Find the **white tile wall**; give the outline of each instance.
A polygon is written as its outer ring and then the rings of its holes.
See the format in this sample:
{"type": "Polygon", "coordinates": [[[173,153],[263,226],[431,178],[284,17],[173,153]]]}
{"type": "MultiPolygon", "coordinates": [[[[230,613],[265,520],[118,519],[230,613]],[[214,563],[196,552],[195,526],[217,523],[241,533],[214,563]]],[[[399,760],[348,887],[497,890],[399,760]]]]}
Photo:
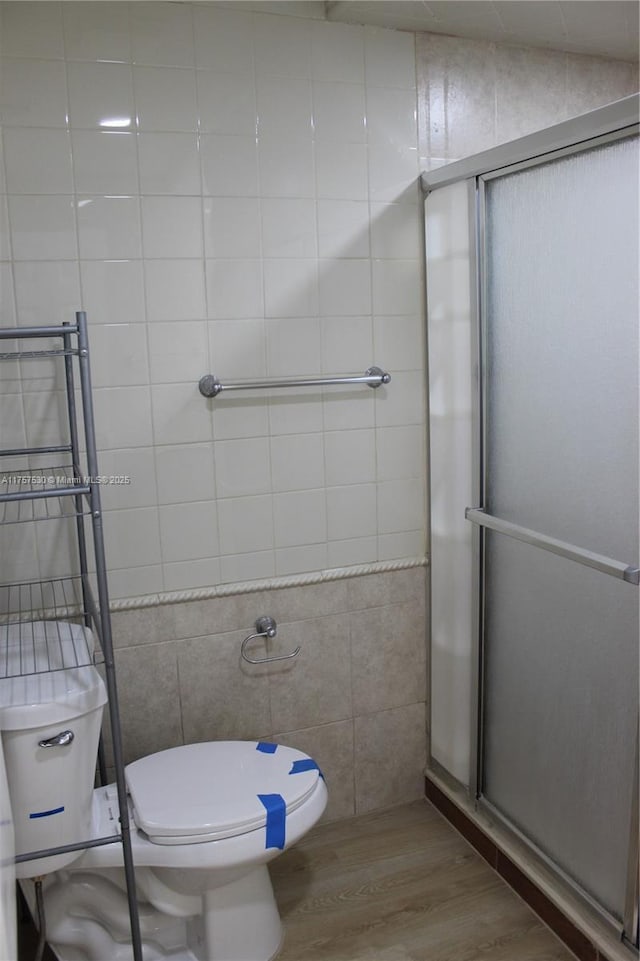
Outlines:
{"type": "MultiPolygon", "coordinates": [[[[0,322],[5,325],[62,322],[83,306],[90,319],[97,425],[103,472],[130,475],[132,484],[104,490],[112,594],[118,597],[389,559],[424,553],[425,474],[424,348],[418,171],[627,93],[636,81],[633,67],[583,57],[433,36],[417,39],[410,33],[200,4],[11,2],[0,3],[3,42],[0,189],[0,322]],[[363,371],[374,362],[392,371],[390,387],[232,394],[207,402],[197,392],[198,377],[211,370],[223,379],[363,371]]],[[[60,399],[33,390],[33,364],[3,372],[2,440],[53,436],[60,399]],[[37,420],[25,429],[24,414],[37,420]]],[[[26,533],[23,549],[11,544],[16,576],[28,576],[34,548],[26,533]]]]}

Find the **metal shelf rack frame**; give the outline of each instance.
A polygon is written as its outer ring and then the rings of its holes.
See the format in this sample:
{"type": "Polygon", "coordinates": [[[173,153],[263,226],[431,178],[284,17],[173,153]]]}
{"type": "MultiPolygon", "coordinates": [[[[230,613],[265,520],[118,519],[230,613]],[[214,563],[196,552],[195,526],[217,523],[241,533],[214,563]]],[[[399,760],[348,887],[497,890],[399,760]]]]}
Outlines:
{"type": "MultiPolygon", "coordinates": [[[[79,574],[0,586],[0,643],[9,637],[9,625],[13,625],[12,637],[19,636],[21,647],[19,674],[37,673],[53,664],[57,671],[101,661],[107,690],[114,765],[120,816],[120,834],[19,855],[15,860],[20,862],[111,843],[122,844],[134,961],[143,961],[129,819],[111,627],[92,393],[86,311],[75,313],[75,322],[49,326],[0,328],[0,341],[15,342],[16,349],[0,353],[0,361],[30,360],[43,357],[62,357],[64,363],[68,442],[56,445],[0,450],[0,457],[26,465],[0,474],[0,524],[54,520],[75,523],[79,574]],[[44,668],[34,654],[33,628],[29,626],[35,619],[54,622],[63,617],[92,629],[99,642],[100,651],[92,651],[88,645],[69,644],[61,634],[62,625],[51,631],[53,651],[47,652],[44,668]],[[80,404],[84,429],[85,453],[81,452],[75,389],[75,365],[78,371],[80,404]],[[46,341],[42,349],[19,349],[24,342],[46,341]],[[90,549],[85,525],[90,520],[93,544],[90,549]],[[41,462],[45,456],[47,468],[37,467],[32,461],[41,462]],[[89,572],[90,553],[96,570],[89,572]]],[[[7,676],[10,660],[0,649],[0,676],[7,676]]],[[[101,782],[107,781],[102,754],[99,761],[101,782]]]]}

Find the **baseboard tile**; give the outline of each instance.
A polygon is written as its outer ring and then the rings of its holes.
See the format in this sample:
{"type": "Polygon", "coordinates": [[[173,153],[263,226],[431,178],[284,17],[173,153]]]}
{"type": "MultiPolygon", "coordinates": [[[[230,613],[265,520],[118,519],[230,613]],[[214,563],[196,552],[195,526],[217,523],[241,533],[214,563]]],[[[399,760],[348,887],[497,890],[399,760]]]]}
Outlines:
{"type": "Polygon", "coordinates": [[[498,845],[466,811],[447,792],[443,783],[436,783],[435,777],[430,773],[425,777],[425,796],[505,881],[530,907],[580,961],[634,961],[638,954],[621,943],[613,945],[610,951],[601,943],[597,943],[576,925],[513,860],[498,845]]]}

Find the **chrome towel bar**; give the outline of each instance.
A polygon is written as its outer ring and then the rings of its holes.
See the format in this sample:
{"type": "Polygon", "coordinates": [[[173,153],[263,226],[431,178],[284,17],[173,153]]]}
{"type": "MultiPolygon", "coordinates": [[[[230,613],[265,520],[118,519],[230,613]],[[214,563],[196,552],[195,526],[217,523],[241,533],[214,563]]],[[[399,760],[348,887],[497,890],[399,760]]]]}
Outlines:
{"type": "Polygon", "coordinates": [[[260,380],[241,380],[234,383],[224,384],[213,374],[208,374],[202,377],[199,382],[199,389],[201,394],[206,397],[215,397],[223,391],[268,388],[280,388],[310,386],[321,386],[345,384],[361,384],[376,388],[391,381],[391,375],[375,365],[365,371],[364,375],[350,375],[330,376],[315,378],[279,378],[260,380]]]}

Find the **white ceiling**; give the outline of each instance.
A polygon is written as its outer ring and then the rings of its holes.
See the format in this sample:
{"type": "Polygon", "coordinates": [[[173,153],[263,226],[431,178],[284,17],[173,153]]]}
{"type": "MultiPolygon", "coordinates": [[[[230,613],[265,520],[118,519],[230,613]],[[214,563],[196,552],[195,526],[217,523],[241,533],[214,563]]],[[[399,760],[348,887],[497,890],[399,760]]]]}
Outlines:
{"type": "Polygon", "coordinates": [[[377,25],[405,30],[439,33],[476,39],[533,46],[638,62],[639,46],[639,4],[634,0],[327,0],[233,0],[222,5],[352,23],[377,25]]]}

